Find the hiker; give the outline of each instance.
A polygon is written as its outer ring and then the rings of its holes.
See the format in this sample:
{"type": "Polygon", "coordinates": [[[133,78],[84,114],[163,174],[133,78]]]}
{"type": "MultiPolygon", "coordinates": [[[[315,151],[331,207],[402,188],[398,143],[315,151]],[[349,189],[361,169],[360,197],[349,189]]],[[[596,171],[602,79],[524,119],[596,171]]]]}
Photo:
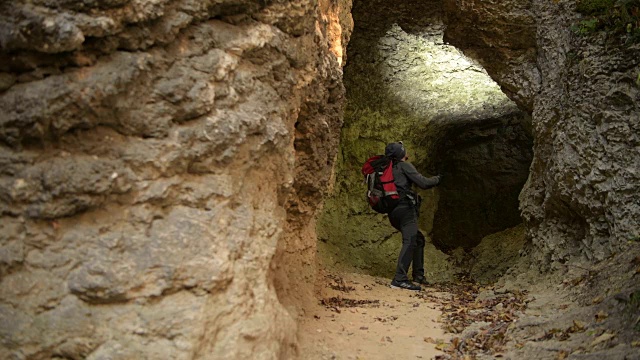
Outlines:
{"type": "Polygon", "coordinates": [[[413,165],[407,162],[406,150],[402,142],[395,142],[387,145],[385,149],[385,156],[390,158],[393,162],[393,169],[394,182],[400,197],[399,203],[388,215],[391,225],[402,233],[402,247],[398,259],[396,273],[390,287],[418,291],[422,288],[408,279],[408,270],[412,263],[412,281],[426,285],[428,283],[424,275],[424,257],[425,237],[418,229],[419,208],[421,198],[412,189],[413,184],[422,189],[428,189],[440,184],[441,175],[427,178],[419,173],[413,165]]]}

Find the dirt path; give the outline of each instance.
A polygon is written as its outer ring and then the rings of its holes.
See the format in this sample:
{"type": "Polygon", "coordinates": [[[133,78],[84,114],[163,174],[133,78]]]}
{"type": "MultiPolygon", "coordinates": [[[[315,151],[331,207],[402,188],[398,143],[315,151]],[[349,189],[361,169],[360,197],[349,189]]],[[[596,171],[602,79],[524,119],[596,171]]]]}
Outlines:
{"type": "Polygon", "coordinates": [[[463,275],[452,283],[424,287],[422,292],[390,289],[389,280],[358,274],[319,274],[316,290],[318,301],[306,307],[306,314],[300,321],[300,358],[314,360],[335,359],[339,360],[418,359],[459,360],[508,358],[513,359],[559,360],[640,360],[640,244],[634,243],[624,252],[586,268],[582,265],[572,265],[554,273],[540,274],[525,263],[513,268],[515,276],[505,276],[492,285],[479,285],[463,275]]]}
{"type": "MultiPolygon", "coordinates": [[[[305,359],[360,359],[364,360],[391,359],[432,359],[443,352],[436,350],[436,343],[448,342],[449,338],[444,333],[439,322],[440,313],[436,304],[426,300],[415,292],[389,288],[389,280],[358,274],[341,274],[339,275],[325,275],[319,280],[325,284],[319,287],[319,302],[307,310],[307,315],[300,323],[301,357],[305,359]]],[[[423,292],[429,293],[431,289],[427,288],[423,292]]]]}

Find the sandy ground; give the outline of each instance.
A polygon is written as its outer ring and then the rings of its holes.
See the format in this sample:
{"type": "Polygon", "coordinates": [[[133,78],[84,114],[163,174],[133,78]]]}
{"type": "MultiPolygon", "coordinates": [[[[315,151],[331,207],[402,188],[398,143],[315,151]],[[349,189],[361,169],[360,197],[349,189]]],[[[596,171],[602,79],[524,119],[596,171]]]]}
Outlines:
{"type": "Polygon", "coordinates": [[[495,283],[481,285],[464,276],[452,283],[429,286],[418,292],[389,288],[389,280],[354,273],[323,270],[317,277],[315,302],[305,307],[305,312],[299,320],[300,359],[359,359],[364,360],[389,359],[492,360],[501,359],[520,360],[640,360],[640,242],[630,242],[625,250],[597,263],[571,263],[551,273],[541,273],[525,261],[518,263],[495,283]]]}
{"type": "MultiPolygon", "coordinates": [[[[390,288],[389,280],[358,274],[342,274],[338,275],[324,274],[319,278],[318,303],[307,309],[307,313],[300,323],[300,353],[302,359],[359,359],[363,360],[392,359],[431,359],[442,353],[435,348],[438,342],[449,341],[442,330],[439,321],[441,313],[437,308],[436,304],[425,301],[412,291],[390,288]]],[[[425,288],[422,292],[429,292],[430,288],[425,288]]]]}

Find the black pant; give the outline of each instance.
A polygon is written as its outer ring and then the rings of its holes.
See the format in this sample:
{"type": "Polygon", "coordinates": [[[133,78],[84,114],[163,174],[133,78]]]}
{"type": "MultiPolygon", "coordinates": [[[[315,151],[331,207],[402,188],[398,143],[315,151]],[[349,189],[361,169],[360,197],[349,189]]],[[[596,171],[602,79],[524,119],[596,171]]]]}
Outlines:
{"type": "Polygon", "coordinates": [[[396,272],[394,280],[399,281],[407,281],[409,267],[413,262],[412,271],[413,279],[424,275],[424,257],[425,237],[418,229],[417,218],[418,220],[418,212],[415,206],[408,199],[401,201],[391,213],[389,213],[389,218],[391,225],[402,233],[402,247],[398,259],[396,272]]]}

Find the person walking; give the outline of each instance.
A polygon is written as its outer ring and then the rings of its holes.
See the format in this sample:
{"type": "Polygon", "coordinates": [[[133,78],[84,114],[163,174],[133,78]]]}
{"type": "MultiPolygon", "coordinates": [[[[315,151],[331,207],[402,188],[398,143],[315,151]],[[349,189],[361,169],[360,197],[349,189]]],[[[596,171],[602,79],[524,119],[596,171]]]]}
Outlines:
{"type": "Polygon", "coordinates": [[[385,149],[385,156],[389,157],[393,162],[392,170],[396,187],[400,197],[399,204],[387,215],[392,226],[402,233],[402,246],[399,254],[395,276],[390,287],[416,291],[420,291],[422,287],[413,283],[428,284],[424,274],[424,257],[425,237],[418,229],[418,222],[420,198],[412,189],[413,184],[422,189],[428,189],[439,185],[441,181],[441,175],[426,177],[419,173],[411,163],[407,162],[408,158],[403,142],[395,142],[387,145],[385,149]],[[412,264],[412,282],[408,277],[408,271],[412,264]]]}

